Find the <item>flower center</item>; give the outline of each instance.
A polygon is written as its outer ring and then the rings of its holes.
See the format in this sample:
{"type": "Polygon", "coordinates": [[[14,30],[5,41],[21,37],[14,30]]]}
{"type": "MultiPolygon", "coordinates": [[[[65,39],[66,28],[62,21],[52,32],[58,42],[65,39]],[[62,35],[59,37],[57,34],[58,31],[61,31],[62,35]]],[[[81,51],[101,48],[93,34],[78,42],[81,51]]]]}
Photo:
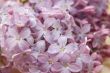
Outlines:
{"type": "Polygon", "coordinates": [[[18,42],[20,40],[20,36],[17,36],[16,39],[18,42]]]}
{"type": "Polygon", "coordinates": [[[68,66],[68,64],[66,63],[63,65],[66,69],[68,66]]]}
{"type": "Polygon", "coordinates": [[[20,0],[20,2],[24,4],[25,3],[29,1],[27,0],[20,0]]]}
{"type": "Polygon", "coordinates": [[[53,63],[52,60],[48,60],[48,63],[51,64],[53,63]]]}
{"type": "Polygon", "coordinates": [[[65,48],[61,48],[61,50],[59,51],[64,52],[65,50],[65,48]]]}

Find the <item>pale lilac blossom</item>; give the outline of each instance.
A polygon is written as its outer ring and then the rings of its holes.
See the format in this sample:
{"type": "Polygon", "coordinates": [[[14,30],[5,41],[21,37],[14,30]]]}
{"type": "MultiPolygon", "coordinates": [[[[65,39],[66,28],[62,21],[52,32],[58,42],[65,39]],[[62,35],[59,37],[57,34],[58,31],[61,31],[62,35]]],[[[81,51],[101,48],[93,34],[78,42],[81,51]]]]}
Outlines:
{"type": "Polygon", "coordinates": [[[105,44],[105,40],[107,35],[109,37],[110,32],[109,23],[109,14],[107,14],[106,9],[107,1],[105,0],[4,0],[0,0],[0,73],[93,73],[100,72],[102,68],[103,56],[109,56],[109,50],[110,46],[105,44]]]}
{"type": "Polygon", "coordinates": [[[67,37],[63,36],[61,36],[58,40],[58,45],[57,43],[53,44],[50,45],[47,52],[51,54],[58,54],[58,57],[61,58],[64,54],[68,53],[72,53],[71,54],[75,52],[78,48],[77,44],[75,43],[71,43],[67,44],[67,37]]]}
{"type": "Polygon", "coordinates": [[[5,47],[10,49],[8,50],[13,50],[16,46],[20,47],[18,48],[22,50],[24,49],[28,49],[29,47],[33,42],[33,37],[31,36],[31,32],[29,28],[25,28],[23,29],[19,32],[15,26],[15,28],[13,27],[14,28],[9,27],[8,32],[5,34],[7,35],[6,40],[7,47],[5,47]]]}

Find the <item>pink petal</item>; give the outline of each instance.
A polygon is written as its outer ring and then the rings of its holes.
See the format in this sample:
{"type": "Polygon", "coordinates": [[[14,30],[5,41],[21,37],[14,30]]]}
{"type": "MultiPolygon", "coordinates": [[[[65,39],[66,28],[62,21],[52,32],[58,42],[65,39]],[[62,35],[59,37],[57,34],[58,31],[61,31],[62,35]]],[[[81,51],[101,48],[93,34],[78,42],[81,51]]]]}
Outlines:
{"type": "Polygon", "coordinates": [[[80,52],[82,53],[89,54],[90,52],[90,48],[85,44],[80,44],[79,49],[80,47],[80,52]]]}
{"type": "Polygon", "coordinates": [[[39,52],[35,52],[35,51],[30,54],[37,59],[38,59],[38,57],[40,53],[39,52]]]}
{"type": "Polygon", "coordinates": [[[44,22],[44,23],[46,26],[44,27],[48,28],[54,24],[56,23],[56,22],[55,18],[46,18],[44,22]]]}
{"type": "Polygon", "coordinates": [[[21,50],[24,50],[29,49],[29,43],[28,43],[24,40],[20,39],[22,40],[18,41],[18,45],[21,50]]]}
{"type": "Polygon", "coordinates": [[[43,29],[39,30],[37,34],[38,34],[38,39],[39,39],[44,35],[44,31],[42,30],[43,29]]]}
{"type": "Polygon", "coordinates": [[[56,44],[51,44],[49,47],[47,52],[51,54],[55,54],[59,52],[60,51],[60,47],[56,44]]]}
{"type": "Polygon", "coordinates": [[[92,60],[90,55],[88,54],[81,54],[80,56],[81,60],[85,63],[90,63],[91,61],[92,60]]]}
{"type": "Polygon", "coordinates": [[[52,72],[57,72],[61,71],[63,66],[58,62],[57,62],[53,64],[51,68],[52,72]]]}
{"type": "Polygon", "coordinates": [[[25,15],[20,15],[19,13],[15,12],[14,15],[14,22],[18,27],[22,27],[27,23],[28,19],[29,18],[25,15]]]}
{"type": "Polygon", "coordinates": [[[69,69],[63,68],[61,72],[62,73],[71,73],[69,69]]]}
{"type": "Polygon", "coordinates": [[[40,55],[38,57],[38,61],[42,63],[46,63],[48,60],[48,56],[45,54],[40,55]]]}
{"type": "MultiPolygon", "coordinates": [[[[64,52],[60,52],[57,54],[57,58],[60,59],[62,58],[60,57],[63,57],[65,53],[64,52]]],[[[60,51],[61,51],[61,50],[60,49],[60,51]]]]}
{"type": "Polygon", "coordinates": [[[7,45],[6,48],[8,46],[11,51],[17,44],[17,41],[13,38],[7,38],[6,41],[7,45]]]}
{"type": "Polygon", "coordinates": [[[48,30],[44,36],[45,40],[49,43],[53,43],[53,39],[51,38],[53,38],[50,32],[49,33],[48,30]]]}
{"type": "Polygon", "coordinates": [[[67,63],[71,61],[71,56],[68,54],[64,54],[60,59],[61,62],[67,63]]]}
{"type": "Polygon", "coordinates": [[[51,67],[51,63],[50,65],[47,61],[46,63],[41,65],[40,68],[41,71],[45,73],[48,73],[51,67]]]}
{"type": "Polygon", "coordinates": [[[34,41],[34,38],[31,36],[30,36],[25,40],[31,45],[33,45],[34,41]]]}
{"type": "Polygon", "coordinates": [[[19,35],[17,29],[13,27],[14,28],[9,28],[7,34],[9,36],[11,36],[15,38],[16,37],[19,35]]]}
{"type": "Polygon", "coordinates": [[[81,60],[77,59],[79,60],[76,60],[76,63],[73,63],[69,65],[69,70],[72,72],[78,72],[82,70],[82,64],[81,60]]]}
{"type": "Polygon", "coordinates": [[[59,36],[60,38],[61,31],[59,30],[53,30],[52,33],[53,40],[58,40],[59,36]]]}
{"type": "Polygon", "coordinates": [[[74,53],[77,49],[78,51],[78,44],[74,43],[75,44],[72,43],[68,44],[65,48],[65,52],[68,53],[74,53]]]}
{"type": "Polygon", "coordinates": [[[103,67],[103,65],[98,65],[100,66],[96,66],[93,71],[97,73],[100,73],[103,67]]]}

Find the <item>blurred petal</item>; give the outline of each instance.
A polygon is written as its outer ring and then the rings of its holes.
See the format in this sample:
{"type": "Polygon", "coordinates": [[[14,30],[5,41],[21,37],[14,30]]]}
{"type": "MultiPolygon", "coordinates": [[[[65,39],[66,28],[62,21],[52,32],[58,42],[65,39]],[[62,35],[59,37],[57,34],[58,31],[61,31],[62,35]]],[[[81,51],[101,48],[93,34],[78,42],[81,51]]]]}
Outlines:
{"type": "Polygon", "coordinates": [[[98,65],[100,66],[96,66],[93,71],[97,73],[100,73],[103,67],[103,65],[98,65]]]}
{"type": "Polygon", "coordinates": [[[110,37],[108,35],[105,39],[105,43],[103,44],[107,45],[110,45],[110,37]]]}

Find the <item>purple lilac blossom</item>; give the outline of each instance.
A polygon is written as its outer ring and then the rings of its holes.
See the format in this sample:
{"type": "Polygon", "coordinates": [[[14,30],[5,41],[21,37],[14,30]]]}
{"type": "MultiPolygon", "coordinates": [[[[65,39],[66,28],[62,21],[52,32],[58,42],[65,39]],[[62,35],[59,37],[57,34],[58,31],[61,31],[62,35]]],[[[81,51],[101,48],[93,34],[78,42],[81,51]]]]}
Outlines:
{"type": "Polygon", "coordinates": [[[107,4],[107,0],[0,0],[0,73],[98,73],[101,71],[102,67],[103,56],[110,56],[110,46],[104,44],[104,39],[105,41],[106,36],[110,36],[110,29],[109,25],[110,22],[109,17],[106,13],[107,4]]]}

